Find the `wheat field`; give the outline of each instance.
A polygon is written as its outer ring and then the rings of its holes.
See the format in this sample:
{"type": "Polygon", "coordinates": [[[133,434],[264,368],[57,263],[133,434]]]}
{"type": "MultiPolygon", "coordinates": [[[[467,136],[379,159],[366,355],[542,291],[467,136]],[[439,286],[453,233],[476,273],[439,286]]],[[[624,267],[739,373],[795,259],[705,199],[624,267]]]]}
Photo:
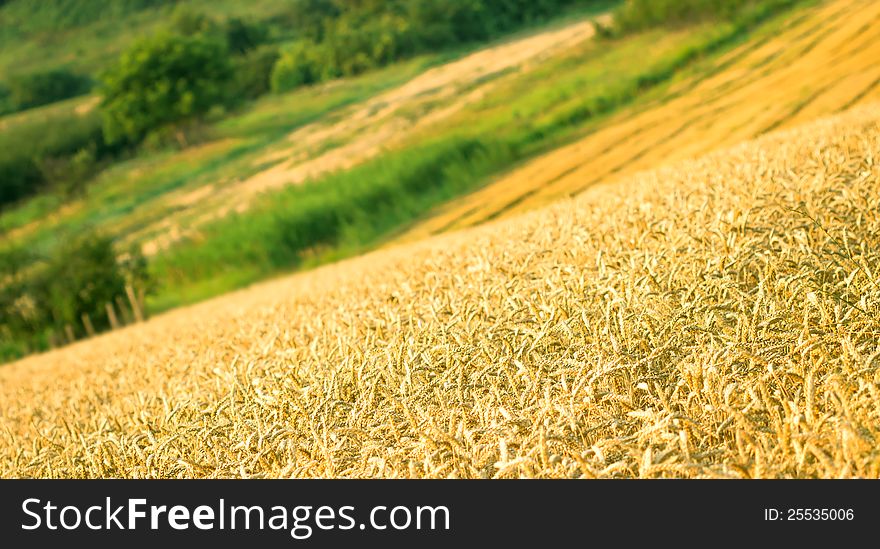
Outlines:
{"type": "Polygon", "coordinates": [[[880,468],[880,105],[870,105],[655,171],[644,172],[537,211],[270,282],[58,350],[0,368],[0,477],[644,477],[879,477],[880,468]]]}

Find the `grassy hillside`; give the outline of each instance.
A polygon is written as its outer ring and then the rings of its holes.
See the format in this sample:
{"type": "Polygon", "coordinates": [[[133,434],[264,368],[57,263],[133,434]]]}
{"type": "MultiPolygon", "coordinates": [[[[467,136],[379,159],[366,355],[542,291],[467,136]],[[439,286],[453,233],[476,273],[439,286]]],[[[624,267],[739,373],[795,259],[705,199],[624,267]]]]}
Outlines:
{"type": "Polygon", "coordinates": [[[796,9],[756,32],[751,38],[722,55],[710,57],[644,97],[641,102],[598,124],[588,124],[587,135],[498,179],[480,191],[446,205],[412,228],[403,239],[418,239],[433,233],[469,226],[538,207],[584,191],[589,186],[748,139],[774,129],[788,127],[880,98],[880,68],[875,61],[880,53],[880,3],[843,0],[796,9]]]}
{"type": "Polygon", "coordinates": [[[271,477],[877,477],[880,473],[880,393],[877,389],[880,354],[880,207],[876,158],[880,151],[880,110],[874,105],[589,191],[582,197],[525,216],[405,246],[269,283],[0,369],[0,472],[2,476],[271,477]]]}

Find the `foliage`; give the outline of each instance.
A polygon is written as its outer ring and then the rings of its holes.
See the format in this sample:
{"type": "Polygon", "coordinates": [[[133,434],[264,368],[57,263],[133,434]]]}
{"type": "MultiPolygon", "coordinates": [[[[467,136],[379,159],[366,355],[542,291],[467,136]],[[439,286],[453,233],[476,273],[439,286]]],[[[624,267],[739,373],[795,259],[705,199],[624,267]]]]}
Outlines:
{"type": "Polygon", "coordinates": [[[89,91],[92,84],[91,79],[65,70],[57,69],[52,71],[33,73],[15,77],[10,80],[8,86],[8,101],[12,111],[18,111],[51,103],[83,94],[89,91]]]}
{"type": "Polygon", "coordinates": [[[67,324],[76,325],[81,323],[81,314],[88,314],[99,326],[106,327],[106,315],[104,311],[104,304],[112,301],[114,297],[124,295],[125,289],[125,279],[120,271],[117,261],[112,239],[94,234],[87,234],[70,239],[59,246],[55,255],[51,257],[46,268],[46,288],[49,300],[53,323],[59,327],[67,324]]]}
{"type": "Polygon", "coordinates": [[[40,168],[43,178],[58,189],[66,198],[79,198],[86,192],[86,182],[97,173],[99,167],[96,158],[96,147],[92,142],[90,145],[81,149],[71,156],[52,157],[43,159],[40,163],[40,168]]]}
{"type": "Polygon", "coordinates": [[[600,0],[406,0],[344,2],[340,0],[310,0],[290,9],[289,20],[300,26],[302,38],[283,52],[272,78],[273,90],[284,91],[301,85],[355,74],[427,51],[433,51],[487,39],[517,27],[547,18],[566,8],[581,5],[603,4],[600,0]]]}
{"type": "Polygon", "coordinates": [[[236,55],[241,55],[246,54],[268,41],[269,37],[269,27],[262,23],[241,18],[236,17],[232,17],[225,22],[224,29],[225,39],[230,52],[236,55]]]}
{"type": "Polygon", "coordinates": [[[143,255],[134,249],[119,257],[110,237],[89,231],[63,240],[51,256],[42,260],[19,247],[0,251],[0,349],[44,348],[48,342],[47,334],[53,331],[60,333],[67,326],[73,327],[76,336],[86,335],[82,318],[86,314],[95,330],[108,329],[110,325],[104,305],[125,294],[127,284],[149,292],[153,287],[143,255]]]}
{"type": "Polygon", "coordinates": [[[331,21],[340,16],[345,6],[336,0],[299,0],[290,3],[286,10],[272,18],[272,24],[296,29],[300,37],[317,42],[323,40],[326,22],[331,21]]]}
{"type": "Polygon", "coordinates": [[[735,20],[750,12],[771,9],[793,3],[791,0],[627,0],[614,12],[614,27],[617,32],[630,32],[663,25],[680,25],[706,19],[735,20]]]}
{"type": "Polygon", "coordinates": [[[234,88],[234,97],[241,99],[255,99],[269,92],[271,88],[271,81],[274,68],[280,56],[278,49],[272,46],[261,46],[249,51],[243,55],[237,57],[233,60],[234,88]]]}
{"type": "Polygon", "coordinates": [[[289,46],[275,63],[271,75],[271,89],[276,92],[282,92],[296,88],[300,86],[314,83],[324,79],[324,69],[322,65],[320,55],[315,43],[308,40],[303,40],[289,46]]]}
{"type": "Polygon", "coordinates": [[[232,73],[225,43],[205,34],[187,36],[169,33],[162,33],[136,43],[124,54],[118,63],[103,76],[103,114],[105,139],[109,142],[138,142],[151,132],[196,119],[228,98],[226,84],[232,73]]]}
{"type": "MultiPolygon", "coordinates": [[[[65,160],[85,150],[90,151],[95,160],[112,154],[117,150],[105,144],[102,137],[101,118],[96,112],[83,114],[65,113],[17,125],[0,132],[0,207],[13,203],[51,185],[54,181],[53,173],[67,178],[66,169],[56,170],[49,165],[65,160]]],[[[86,166],[83,157],[79,164],[86,166]]]]}

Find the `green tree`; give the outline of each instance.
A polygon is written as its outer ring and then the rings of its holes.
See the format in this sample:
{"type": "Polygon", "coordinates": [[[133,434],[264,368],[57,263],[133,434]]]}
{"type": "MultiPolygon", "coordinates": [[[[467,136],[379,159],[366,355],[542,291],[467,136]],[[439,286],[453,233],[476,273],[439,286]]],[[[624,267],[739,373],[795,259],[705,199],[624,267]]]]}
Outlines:
{"type": "Polygon", "coordinates": [[[225,102],[228,96],[226,85],[231,76],[231,66],[224,41],[206,34],[187,36],[164,33],[138,42],[122,55],[118,63],[103,75],[104,102],[102,106],[104,135],[108,142],[128,141],[137,143],[153,131],[175,127],[199,118],[215,105],[225,102]]]}
{"type": "Polygon", "coordinates": [[[126,285],[147,295],[155,291],[156,283],[150,273],[147,261],[138,247],[134,246],[122,254],[118,254],[111,237],[88,230],[84,233],[62,239],[48,257],[42,257],[25,248],[0,248],[0,349],[0,360],[17,357],[37,349],[46,348],[50,332],[60,333],[69,324],[77,336],[86,335],[82,317],[87,314],[94,328],[99,331],[110,327],[105,305],[126,294],[126,285]]]}

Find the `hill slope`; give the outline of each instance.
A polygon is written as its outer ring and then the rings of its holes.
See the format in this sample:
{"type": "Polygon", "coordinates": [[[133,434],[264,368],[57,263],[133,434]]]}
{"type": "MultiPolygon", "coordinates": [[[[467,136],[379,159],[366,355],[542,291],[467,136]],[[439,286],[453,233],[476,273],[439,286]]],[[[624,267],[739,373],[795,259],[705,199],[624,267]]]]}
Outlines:
{"type": "Polygon", "coordinates": [[[258,194],[315,179],[334,171],[351,168],[392,148],[431,124],[451,116],[467,105],[486,95],[500,79],[533,66],[590,39],[594,33],[591,21],[579,21],[488,46],[455,60],[429,69],[401,85],[355,105],[343,112],[323,118],[292,131],[281,143],[275,145],[252,160],[252,165],[263,167],[247,177],[226,185],[210,185],[169,195],[168,199],[173,206],[161,219],[159,236],[147,241],[143,249],[150,255],[197,230],[205,223],[234,211],[245,211],[258,194]]]}
{"type": "Polygon", "coordinates": [[[410,240],[451,229],[475,225],[485,221],[531,209],[580,192],[594,184],[740,142],[778,128],[785,128],[880,98],[880,3],[862,0],[835,0],[795,12],[781,33],[774,27],[764,29],[760,34],[688,78],[671,86],[666,93],[652,102],[635,106],[604,122],[583,139],[541,157],[475,193],[447,205],[430,218],[414,227],[402,238],[410,240]]]}
{"type": "Polygon", "coordinates": [[[280,476],[544,477],[677,476],[821,477],[880,476],[880,189],[880,106],[872,105],[665,169],[640,174],[620,184],[595,187],[580,198],[513,219],[396,248],[266,284],[0,369],[0,476],[126,476],[137,477],[280,476]]]}

